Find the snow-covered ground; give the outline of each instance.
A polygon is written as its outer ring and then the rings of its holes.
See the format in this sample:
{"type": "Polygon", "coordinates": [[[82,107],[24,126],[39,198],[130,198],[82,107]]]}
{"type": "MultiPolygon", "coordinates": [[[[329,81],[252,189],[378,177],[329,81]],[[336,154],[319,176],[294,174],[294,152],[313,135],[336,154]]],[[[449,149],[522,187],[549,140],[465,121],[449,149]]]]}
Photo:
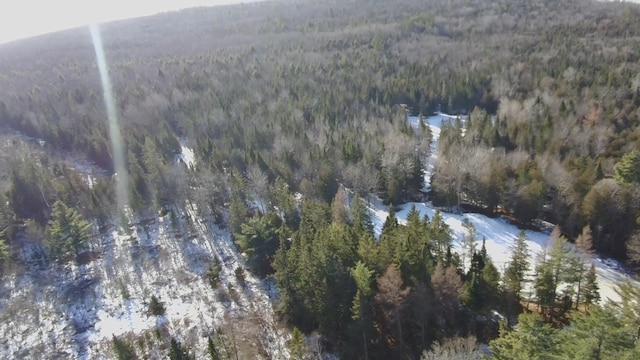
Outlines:
{"type": "MultiPolygon", "coordinates": [[[[431,190],[431,186],[430,182],[432,177],[437,156],[438,140],[440,136],[440,130],[443,121],[454,121],[457,117],[439,112],[436,115],[422,119],[424,122],[429,125],[432,133],[432,141],[430,147],[430,157],[425,165],[424,182],[424,189],[427,193],[431,190]]],[[[409,124],[416,129],[419,127],[419,117],[411,116],[408,119],[409,124]]],[[[464,121],[467,117],[463,116],[460,119],[464,121]]]]}
{"type": "MultiPolygon", "coordinates": [[[[477,231],[477,248],[481,248],[482,238],[486,238],[486,249],[492,260],[498,269],[503,270],[510,258],[510,247],[515,241],[520,231],[516,226],[501,218],[490,218],[483,215],[474,213],[456,214],[441,212],[441,216],[454,232],[454,244],[456,249],[460,250],[460,242],[466,230],[462,225],[464,219],[469,220],[475,227],[477,231]]],[[[640,287],[640,284],[623,272],[614,260],[594,258],[590,260],[595,264],[597,271],[601,296],[602,300],[619,301],[620,297],[615,291],[615,286],[628,280],[640,287]]],[[[529,240],[527,244],[532,256],[534,262],[541,250],[548,245],[549,235],[545,233],[527,230],[526,235],[529,240]]],[[[400,222],[406,221],[407,214],[414,204],[422,216],[427,215],[432,219],[436,209],[428,203],[408,203],[401,206],[396,214],[400,222]]],[[[388,214],[388,208],[377,201],[372,201],[371,211],[372,211],[376,235],[380,234],[382,226],[388,214]]]]}
{"type": "Polygon", "coordinates": [[[186,140],[182,139],[180,140],[181,152],[181,153],[177,155],[178,160],[183,162],[188,168],[192,168],[195,164],[195,155],[193,149],[189,148],[187,144],[186,140]]]}
{"type": "Polygon", "coordinates": [[[96,258],[84,265],[68,264],[51,268],[38,264],[40,249],[25,249],[24,256],[30,260],[29,269],[23,275],[6,279],[0,291],[0,358],[75,359],[108,359],[113,357],[110,343],[113,335],[127,337],[134,334],[148,340],[144,358],[164,358],[167,352],[154,345],[152,335],[158,328],[187,345],[198,358],[205,358],[208,337],[220,326],[233,331],[233,338],[246,356],[258,359],[261,353],[272,359],[288,359],[289,333],[276,323],[270,297],[271,285],[260,281],[245,271],[243,284],[236,275],[236,268],[244,268],[244,263],[228,233],[201,219],[192,206],[186,212],[178,214],[176,224],[172,224],[170,215],[149,219],[139,219],[131,225],[129,234],[120,233],[113,227],[95,235],[92,244],[96,258]],[[220,264],[220,285],[214,290],[210,285],[205,273],[215,260],[220,264]],[[149,315],[149,302],[154,294],[166,307],[164,316],[149,315]]]}
{"type": "MultiPolygon", "coordinates": [[[[510,247],[520,233],[520,229],[503,218],[492,218],[479,214],[472,213],[460,214],[454,214],[441,211],[442,218],[450,227],[454,234],[454,245],[460,251],[460,242],[466,230],[462,225],[465,219],[469,221],[475,226],[477,233],[477,247],[480,248],[483,238],[486,239],[486,249],[492,260],[498,269],[503,270],[510,257],[510,247]]],[[[640,282],[630,278],[614,260],[594,258],[590,260],[595,264],[597,271],[601,297],[603,301],[619,301],[620,297],[615,291],[616,285],[628,280],[640,287],[640,282]]],[[[549,234],[533,231],[525,231],[528,239],[528,247],[532,255],[532,262],[536,260],[541,250],[549,244],[549,234]]],[[[432,219],[436,209],[429,203],[407,203],[402,205],[396,214],[400,222],[404,222],[411,207],[415,205],[421,216],[428,215],[432,219]]],[[[437,156],[437,142],[440,132],[440,127],[443,120],[449,120],[456,117],[439,113],[437,115],[423,119],[430,126],[433,134],[432,157],[437,156]]],[[[376,199],[370,202],[376,236],[380,234],[384,222],[388,214],[388,208],[376,199]]],[[[427,164],[425,179],[429,189],[428,183],[433,172],[434,157],[427,164]]],[[[416,127],[419,121],[418,117],[408,117],[409,122],[416,127]]]]}

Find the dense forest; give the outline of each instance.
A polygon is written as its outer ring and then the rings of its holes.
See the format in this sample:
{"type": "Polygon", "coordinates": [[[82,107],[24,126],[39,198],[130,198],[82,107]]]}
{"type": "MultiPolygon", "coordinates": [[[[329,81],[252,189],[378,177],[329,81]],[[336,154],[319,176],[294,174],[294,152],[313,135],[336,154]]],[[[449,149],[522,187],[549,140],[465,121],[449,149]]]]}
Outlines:
{"type": "MultiPolygon", "coordinates": [[[[319,332],[325,339],[325,348],[345,358],[435,359],[466,351],[471,359],[487,354],[498,359],[638,357],[639,291],[628,286],[621,289],[622,304],[599,306],[595,272],[582,255],[592,253],[613,257],[637,271],[640,262],[640,5],[589,1],[350,0],[284,1],[185,10],[100,26],[125,154],[126,174],[117,174],[94,47],[88,29],[75,29],[0,46],[0,128],[3,138],[0,160],[0,270],[4,275],[26,271],[18,256],[24,239],[42,244],[44,264],[88,261],[100,251],[86,247],[91,228],[126,223],[128,216],[179,215],[179,209],[194,203],[200,214],[228,230],[247,257],[252,273],[275,278],[280,294],[276,305],[282,321],[293,328],[292,357],[305,359],[307,350],[299,335],[319,332]],[[536,228],[543,220],[556,225],[547,251],[534,268],[522,240],[515,242],[508,268],[496,269],[470,223],[463,253],[452,251],[452,234],[437,212],[432,219],[411,211],[404,225],[393,216],[394,206],[410,200],[428,200],[445,211],[473,211],[506,218],[524,228],[536,228]],[[438,111],[466,116],[442,125],[430,191],[424,191],[424,167],[433,140],[428,126],[410,127],[406,115],[425,117],[438,111]],[[375,236],[366,203],[377,197],[392,209],[379,237],[375,236]],[[128,205],[124,210],[116,201],[116,178],[128,178],[128,205]],[[195,163],[189,167],[175,160],[184,145],[195,150],[195,163]],[[11,134],[34,140],[32,147],[21,147],[11,134]]],[[[113,338],[118,358],[135,351],[121,339],[113,338]]],[[[172,343],[172,359],[189,357],[188,351],[172,343]]],[[[212,341],[211,358],[222,358],[212,341]]]]}

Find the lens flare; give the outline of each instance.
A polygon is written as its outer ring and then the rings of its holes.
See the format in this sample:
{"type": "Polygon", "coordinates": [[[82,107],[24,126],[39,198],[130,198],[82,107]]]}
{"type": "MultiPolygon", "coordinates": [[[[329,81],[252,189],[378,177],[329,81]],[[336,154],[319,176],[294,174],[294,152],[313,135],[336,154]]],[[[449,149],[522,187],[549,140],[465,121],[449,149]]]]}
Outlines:
{"type": "Polygon", "coordinates": [[[92,24],[89,26],[95,53],[103,91],[103,95],[109,126],[109,134],[111,142],[111,151],[114,164],[116,183],[116,191],[119,210],[122,211],[126,209],[128,205],[128,175],[126,169],[124,158],[124,144],[122,140],[121,135],[113,91],[110,80],[100,32],[99,24],[92,24]]]}

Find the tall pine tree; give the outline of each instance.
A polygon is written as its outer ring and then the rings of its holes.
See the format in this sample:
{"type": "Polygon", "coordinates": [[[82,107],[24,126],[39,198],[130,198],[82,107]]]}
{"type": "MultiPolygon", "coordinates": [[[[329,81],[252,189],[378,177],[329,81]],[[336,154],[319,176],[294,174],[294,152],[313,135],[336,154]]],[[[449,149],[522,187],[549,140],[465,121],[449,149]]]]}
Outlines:
{"type": "Polygon", "coordinates": [[[58,201],[53,205],[52,219],[49,221],[45,230],[46,234],[46,239],[50,253],[55,259],[61,259],[66,255],[70,254],[79,255],[81,251],[85,249],[90,238],[90,231],[91,225],[86,221],[82,217],[77,211],[67,206],[62,201],[58,201]]]}

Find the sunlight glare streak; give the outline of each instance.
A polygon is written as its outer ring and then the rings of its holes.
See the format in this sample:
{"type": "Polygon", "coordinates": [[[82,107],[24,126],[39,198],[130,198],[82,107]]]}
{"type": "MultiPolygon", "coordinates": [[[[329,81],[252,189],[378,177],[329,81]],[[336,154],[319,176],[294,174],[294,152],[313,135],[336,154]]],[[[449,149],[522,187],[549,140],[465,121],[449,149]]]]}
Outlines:
{"type": "Polygon", "coordinates": [[[116,189],[118,205],[118,209],[121,211],[125,210],[128,204],[128,176],[125,165],[124,158],[124,144],[121,137],[120,128],[118,122],[116,107],[106,61],[100,33],[100,29],[98,24],[92,24],[89,26],[95,53],[103,90],[103,96],[109,124],[109,134],[111,142],[112,156],[113,157],[116,181],[116,189]]]}

